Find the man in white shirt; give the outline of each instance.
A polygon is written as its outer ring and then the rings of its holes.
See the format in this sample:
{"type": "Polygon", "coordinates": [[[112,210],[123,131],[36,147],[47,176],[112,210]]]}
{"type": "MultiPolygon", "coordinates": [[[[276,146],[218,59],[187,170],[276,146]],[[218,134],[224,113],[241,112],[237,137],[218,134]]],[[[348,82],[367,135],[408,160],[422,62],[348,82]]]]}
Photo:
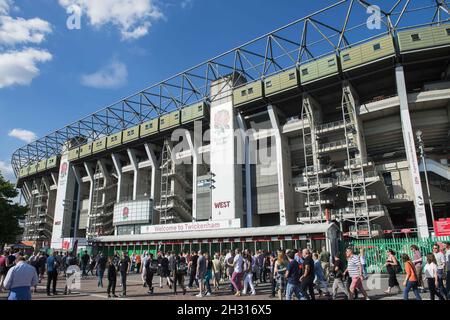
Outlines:
{"type": "Polygon", "coordinates": [[[148,258],[148,254],[147,251],[145,251],[142,257],[142,264],[141,262],[142,267],[141,278],[143,283],[143,287],[145,287],[147,286],[146,281],[145,275],[146,277],[146,271],[145,266],[148,258]]]}
{"type": "Polygon", "coordinates": [[[243,270],[243,259],[241,253],[241,251],[238,247],[235,251],[235,256],[233,261],[233,265],[234,269],[231,279],[231,282],[235,290],[236,291],[235,296],[240,296],[241,294],[241,282],[243,270]]]}
{"type": "Polygon", "coordinates": [[[438,283],[438,287],[437,289],[443,296],[447,296],[447,293],[443,283],[444,271],[445,266],[446,264],[445,255],[442,253],[438,244],[434,244],[433,247],[433,253],[435,257],[437,266],[438,283]]]}
{"type": "Polygon", "coordinates": [[[4,281],[4,287],[10,291],[8,298],[8,300],[31,300],[31,292],[30,288],[36,286],[38,282],[38,276],[35,268],[25,262],[25,258],[22,256],[18,256],[16,260],[16,265],[11,268],[8,272],[4,281]]]}

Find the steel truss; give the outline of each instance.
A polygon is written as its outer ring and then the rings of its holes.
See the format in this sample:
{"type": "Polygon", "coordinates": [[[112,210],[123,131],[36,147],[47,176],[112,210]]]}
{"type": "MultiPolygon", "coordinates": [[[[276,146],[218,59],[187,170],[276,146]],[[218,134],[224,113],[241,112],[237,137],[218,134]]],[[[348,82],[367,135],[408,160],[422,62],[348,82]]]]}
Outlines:
{"type": "Polygon", "coordinates": [[[61,153],[62,147],[67,141],[91,141],[103,136],[112,134],[195,102],[211,100],[210,83],[229,74],[236,73],[248,80],[262,79],[271,74],[332,53],[338,54],[340,50],[385,34],[392,34],[401,29],[439,23],[447,21],[447,3],[442,0],[373,0],[369,1],[357,0],[340,0],[324,8],[186,70],[161,82],[146,88],[73,123],[51,133],[15,151],[12,156],[12,166],[17,177],[21,167],[61,153]],[[359,33],[363,28],[367,34],[368,7],[375,4],[381,8],[381,29],[370,30],[370,37],[361,41],[359,33]]]}

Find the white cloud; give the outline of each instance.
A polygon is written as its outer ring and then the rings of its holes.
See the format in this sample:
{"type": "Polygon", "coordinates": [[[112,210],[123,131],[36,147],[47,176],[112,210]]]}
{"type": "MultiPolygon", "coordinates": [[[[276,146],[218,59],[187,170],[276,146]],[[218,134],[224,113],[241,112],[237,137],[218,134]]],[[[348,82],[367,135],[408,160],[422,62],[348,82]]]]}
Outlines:
{"type": "Polygon", "coordinates": [[[5,15],[9,13],[10,9],[11,6],[13,5],[12,0],[0,0],[0,15],[5,15]]]}
{"type": "Polygon", "coordinates": [[[112,89],[120,87],[124,85],[127,81],[128,73],[126,65],[118,61],[114,60],[111,63],[105,66],[96,72],[91,74],[86,75],[82,75],[81,79],[81,83],[85,86],[102,89],[112,89]]]}
{"type": "Polygon", "coordinates": [[[42,49],[26,48],[20,51],[11,51],[3,53],[0,53],[0,89],[8,86],[17,85],[29,85],[35,77],[39,75],[40,71],[37,66],[37,64],[52,60],[52,55],[47,51],[42,49]]]}
{"type": "Polygon", "coordinates": [[[8,133],[8,136],[16,138],[26,142],[29,143],[37,139],[37,135],[34,132],[27,130],[16,128],[15,128],[8,133]]]}
{"type": "Polygon", "coordinates": [[[193,0],[183,0],[181,3],[181,8],[184,9],[188,7],[191,7],[193,2],[193,0]]]}
{"type": "MultiPolygon", "coordinates": [[[[14,18],[4,15],[6,16],[0,16],[0,45],[15,45],[20,43],[24,44],[29,43],[40,44],[44,40],[46,35],[52,32],[51,25],[46,21],[39,18],[28,19],[18,18],[14,18]]],[[[1,10],[1,3],[0,8],[1,10]]]]}
{"type": "Polygon", "coordinates": [[[59,4],[66,9],[73,5],[78,5],[81,9],[83,14],[88,16],[90,24],[95,27],[101,27],[105,25],[110,24],[117,26],[121,33],[123,40],[133,40],[145,36],[148,32],[153,22],[164,18],[162,11],[155,4],[155,0],[59,0],[59,4]]]}
{"type": "Polygon", "coordinates": [[[52,56],[47,50],[38,48],[29,48],[28,45],[33,44],[40,44],[45,40],[45,36],[52,32],[51,24],[46,21],[39,18],[26,19],[19,17],[15,18],[10,15],[10,11],[19,11],[19,8],[14,6],[13,0],[0,0],[0,89],[14,85],[29,85],[35,77],[39,75],[40,71],[36,64],[52,60],[52,56]]]}
{"type": "Polygon", "coordinates": [[[5,161],[0,160],[0,174],[7,180],[11,181],[15,181],[15,177],[14,172],[12,168],[11,164],[5,161]]]}

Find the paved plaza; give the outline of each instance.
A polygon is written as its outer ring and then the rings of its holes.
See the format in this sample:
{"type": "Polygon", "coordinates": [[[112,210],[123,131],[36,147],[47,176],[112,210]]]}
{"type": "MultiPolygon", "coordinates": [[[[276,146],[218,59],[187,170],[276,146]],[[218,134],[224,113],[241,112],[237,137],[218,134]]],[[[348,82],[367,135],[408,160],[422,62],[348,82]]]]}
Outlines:
{"type": "MultiPolygon", "coordinates": [[[[200,298],[196,297],[198,291],[196,288],[188,289],[186,295],[183,295],[181,289],[177,288],[179,292],[176,296],[166,285],[162,288],[159,287],[159,277],[154,277],[154,295],[148,295],[148,288],[143,287],[140,275],[134,274],[129,274],[127,282],[127,298],[120,298],[122,290],[119,276],[117,280],[116,293],[119,298],[110,298],[117,300],[159,300],[163,299],[180,300],[245,300],[274,301],[278,298],[270,298],[270,283],[257,284],[255,296],[248,295],[239,297],[236,297],[230,293],[230,286],[228,281],[221,284],[220,291],[213,291],[212,296],[200,298]]],[[[64,295],[65,278],[60,274],[57,284],[57,296],[47,296],[46,291],[46,278],[38,285],[37,292],[33,294],[33,300],[109,300],[106,292],[108,280],[104,277],[104,288],[97,288],[97,278],[94,276],[89,276],[82,279],[79,290],[74,290],[70,295],[64,295]]],[[[388,295],[383,292],[387,287],[387,277],[383,275],[377,280],[371,280],[372,285],[365,282],[365,286],[369,295],[372,300],[398,300],[402,299],[402,294],[392,294],[388,295]],[[371,285],[372,289],[366,288],[371,285]]],[[[7,293],[4,292],[0,294],[0,300],[7,299],[7,293]]],[[[425,293],[421,295],[423,300],[429,300],[429,294],[425,293]]],[[[344,296],[341,292],[336,300],[344,300],[344,296]]],[[[316,294],[316,299],[323,300],[327,300],[326,296],[320,297],[316,294]]],[[[399,275],[398,279],[400,284],[404,277],[399,275]]],[[[410,293],[410,299],[414,299],[412,291],[410,293]]]]}

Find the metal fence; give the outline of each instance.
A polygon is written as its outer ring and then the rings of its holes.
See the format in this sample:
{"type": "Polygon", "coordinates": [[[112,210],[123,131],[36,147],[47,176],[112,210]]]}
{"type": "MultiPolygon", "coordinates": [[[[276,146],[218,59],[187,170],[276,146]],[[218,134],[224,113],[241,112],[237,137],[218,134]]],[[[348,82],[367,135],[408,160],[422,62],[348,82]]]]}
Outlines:
{"type": "Polygon", "coordinates": [[[361,248],[365,249],[366,264],[368,273],[386,273],[386,269],[384,266],[387,256],[386,251],[389,249],[393,250],[396,254],[397,259],[401,262],[402,268],[404,273],[404,267],[401,261],[401,254],[407,253],[412,258],[412,253],[410,246],[414,244],[418,246],[425,263],[426,256],[428,253],[432,253],[432,248],[435,243],[441,244],[441,246],[450,241],[450,237],[439,237],[437,238],[429,238],[425,239],[413,238],[374,239],[372,240],[354,240],[341,242],[341,251],[342,255],[347,247],[353,247],[357,253],[358,253],[361,248]]]}

